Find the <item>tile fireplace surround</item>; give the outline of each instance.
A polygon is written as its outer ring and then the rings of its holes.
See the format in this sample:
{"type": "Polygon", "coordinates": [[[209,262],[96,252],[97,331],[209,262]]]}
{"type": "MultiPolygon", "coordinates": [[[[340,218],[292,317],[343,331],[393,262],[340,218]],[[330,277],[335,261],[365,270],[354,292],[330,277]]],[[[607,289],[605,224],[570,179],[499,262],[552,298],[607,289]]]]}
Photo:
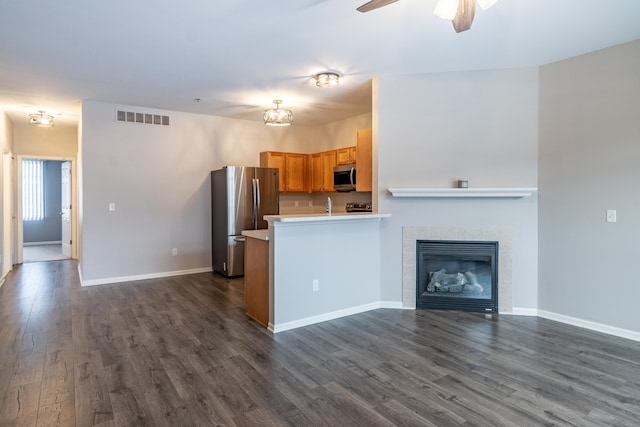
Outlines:
{"type": "Polygon", "coordinates": [[[403,307],[416,309],[416,240],[423,240],[481,241],[499,241],[498,266],[498,313],[512,313],[513,309],[512,302],[512,230],[503,228],[465,227],[429,227],[407,226],[402,228],[403,240],[403,253],[402,257],[403,271],[403,307]]]}

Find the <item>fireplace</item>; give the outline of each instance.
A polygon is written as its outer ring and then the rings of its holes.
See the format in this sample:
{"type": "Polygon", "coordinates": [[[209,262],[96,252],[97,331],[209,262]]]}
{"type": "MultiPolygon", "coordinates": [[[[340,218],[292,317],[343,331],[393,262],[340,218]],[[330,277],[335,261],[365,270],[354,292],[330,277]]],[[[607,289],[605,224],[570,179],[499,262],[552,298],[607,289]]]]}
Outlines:
{"type": "Polygon", "coordinates": [[[480,312],[498,312],[498,251],[499,243],[495,241],[472,241],[434,240],[416,240],[416,308],[458,310],[480,312]]]}

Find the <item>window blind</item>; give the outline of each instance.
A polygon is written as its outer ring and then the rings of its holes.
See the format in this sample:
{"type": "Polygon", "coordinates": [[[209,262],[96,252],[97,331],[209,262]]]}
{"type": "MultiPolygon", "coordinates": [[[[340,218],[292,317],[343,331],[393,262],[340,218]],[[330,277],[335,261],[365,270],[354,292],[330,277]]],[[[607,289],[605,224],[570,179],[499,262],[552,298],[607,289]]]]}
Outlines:
{"type": "Polygon", "coordinates": [[[44,161],[33,159],[23,159],[22,164],[23,210],[23,221],[38,221],[44,219],[44,161]]]}

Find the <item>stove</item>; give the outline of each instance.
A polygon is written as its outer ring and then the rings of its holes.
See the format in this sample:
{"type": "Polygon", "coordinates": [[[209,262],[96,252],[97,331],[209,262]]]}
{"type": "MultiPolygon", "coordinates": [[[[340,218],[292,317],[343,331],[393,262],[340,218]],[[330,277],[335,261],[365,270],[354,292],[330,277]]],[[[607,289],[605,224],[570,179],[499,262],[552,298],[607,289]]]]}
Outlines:
{"type": "Polygon", "coordinates": [[[346,212],[372,212],[372,204],[370,203],[347,203],[346,206],[346,212]]]}

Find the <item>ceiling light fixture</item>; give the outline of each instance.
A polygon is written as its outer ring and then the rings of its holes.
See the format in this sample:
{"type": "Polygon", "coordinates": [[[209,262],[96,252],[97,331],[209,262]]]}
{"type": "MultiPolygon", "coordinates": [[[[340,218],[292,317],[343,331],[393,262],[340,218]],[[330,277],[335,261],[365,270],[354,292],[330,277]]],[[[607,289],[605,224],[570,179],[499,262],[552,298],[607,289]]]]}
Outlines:
{"type": "Polygon", "coordinates": [[[316,81],[316,86],[321,87],[331,88],[339,86],[339,81],[340,75],[334,72],[325,72],[317,74],[315,77],[316,81]]]}
{"type": "Polygon", "coordinates": [[[272,126],[288,126],[292,124],[293,118],[293,114],[291,110],[285,109],[279,109],[279,105],[284,102],[281,100],[273,100],[273,103],[276,104],[276,108],[268,109],[264,111],[263,118],[265,125],[272,126]]]}
{"type": "Polygon", "coordinates": [[[45,111],[39,109],[38,113],[29,114],[29,124],[33,126],[42,127],[54,127],[54,120],[53,116],[45,114],[45,111]]]}

